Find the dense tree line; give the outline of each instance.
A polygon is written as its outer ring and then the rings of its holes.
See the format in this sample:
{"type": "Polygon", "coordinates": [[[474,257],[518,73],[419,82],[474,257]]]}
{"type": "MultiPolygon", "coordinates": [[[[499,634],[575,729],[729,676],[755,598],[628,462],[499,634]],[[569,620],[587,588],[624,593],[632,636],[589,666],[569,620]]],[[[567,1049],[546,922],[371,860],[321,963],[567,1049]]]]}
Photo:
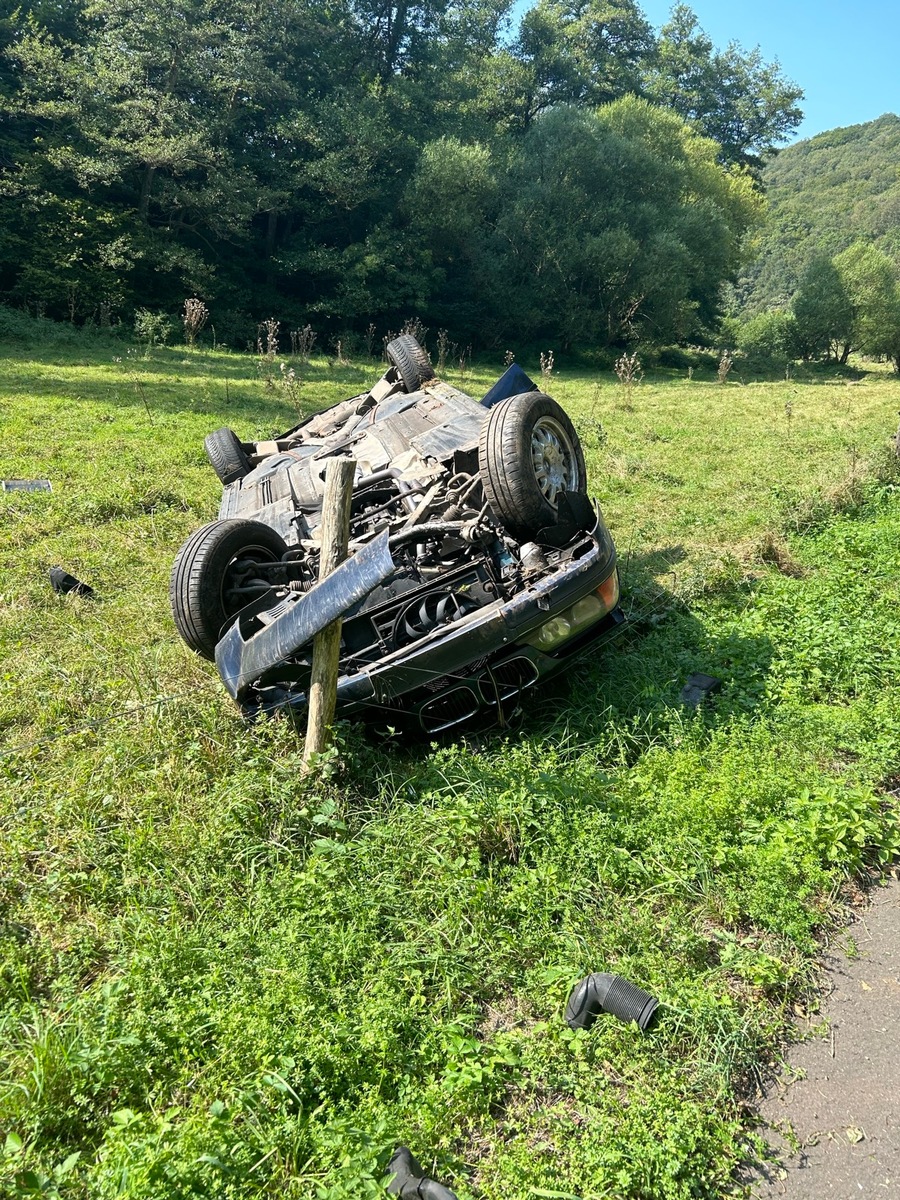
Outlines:
{"type": "Polygon", "coordinates": [[[6,48],[0,66],[0,294],[7,302],[77,322],[128,319],[136,307],[177,312],[186,293],[208,302],[220,338],[241,343],[263,315],[337,332],[395,323],[414,312],[475,344],[510,338],[609,343],[638,335],[662,341],[695,335],[715,322],[722,281],[736,276],[745,232],[760,218],[758,175],[762,159],[799,121],[798,90],[756,51],[715,48],[684,5],[656,32],[633,0],[540,0],[512,31],[509,0],[181,0],[163,7],[145,0],[28,0],[13,8],[9,1],[0,25],[6,48]]]}

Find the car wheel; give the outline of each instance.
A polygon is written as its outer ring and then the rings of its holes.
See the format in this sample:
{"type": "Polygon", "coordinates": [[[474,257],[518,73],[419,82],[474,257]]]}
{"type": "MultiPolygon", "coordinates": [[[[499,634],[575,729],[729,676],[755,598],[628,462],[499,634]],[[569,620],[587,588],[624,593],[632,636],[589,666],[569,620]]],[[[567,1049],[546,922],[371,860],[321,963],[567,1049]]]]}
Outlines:
{"type": "Polygon", "coordinates": [[[252,592],[238,590],[252,584],[256,564],[279,562],[287,550],[286,543],[274,529],[259,522],[241,519],[216,520],[194,533],[182,546],[173,566],[170,582],[170,600],[175,624],[179,634],[190,648],[210,660],[214,659],[216,643],[238,612],[253,598],[252,592]]]}
{"type": "Polygon", "coordinates": [[[204,447],[208,458],[216,474],[222,483],[226,485],[242,478],[250,472],[252,465],[241,443],[231,428],[221,428],[208,435],[204,441],[204,447]]]}
{"type": "Polygon", "coordinates": [[[559,498],[563,492],[584,491],[586,487],[586,470],[579,438],[567,414],[552,398],[538,391],[513,396],[490,409],[481,430],[479,449],[479,466],[485,497],[498,520],[517,538],[526,539],[536,536],[541,530],[556,523],[559,498]]]}
{"type": "Polygon", "coordinates": [[[391,363],[396,367],[407,393],[419,391],[424,383],[434,378],[435,374],[427,352],[413,336],[404,334],[392,340],[386,347],[386,354],[391,363]]]}

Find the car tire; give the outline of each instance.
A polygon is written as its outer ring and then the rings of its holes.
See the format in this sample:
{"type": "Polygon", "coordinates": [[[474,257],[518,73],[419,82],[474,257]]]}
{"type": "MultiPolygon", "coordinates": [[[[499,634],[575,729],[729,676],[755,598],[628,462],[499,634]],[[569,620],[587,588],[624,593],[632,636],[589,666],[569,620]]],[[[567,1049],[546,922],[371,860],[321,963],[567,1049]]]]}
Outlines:
{"type": "Polygon", "coordinates": [[[233,430],[223,427],[206,436],[204,443],[204,448],[213,469],[224,486],[241,479],[251,471],[252,465],[242,445],[233,430]]]}
{"type": "Polygon", "coordinates": [[[411,393],[420,390],[423,384],[435,377],[435,373],[426,350],[420,344],[414,336],[404,334],[392,340],[386,347],[386,353],[390,362],[396,367],[407,393],[411,393]]]}
{"type": "Polygon", "coordinates": [[[556,523],[559,495],[564,491],[584,491],[586,487],[586,469],[579,439],[570,419],[558,403],[544,393],[534,391],[513,396],[491,408],[482,426],[479,447],[479,469],[486,499],[496,517],[512,535],[522,540],[533,538],[542,530],[556,523]]]}
{"type": "Polygon", "coordinates": [[[215,520],[194,533],[182,546],[173,565],[170,581],[170,602],[177,631],[189,648],[208,659],[214,660],[216,645],[223,632],[248,600],[228,595],[229,568],[237,561],[244,558],[261,562],[278,562],[287,551],[286,543],[274,529],[260,522],[243,519],[215,520]]]}

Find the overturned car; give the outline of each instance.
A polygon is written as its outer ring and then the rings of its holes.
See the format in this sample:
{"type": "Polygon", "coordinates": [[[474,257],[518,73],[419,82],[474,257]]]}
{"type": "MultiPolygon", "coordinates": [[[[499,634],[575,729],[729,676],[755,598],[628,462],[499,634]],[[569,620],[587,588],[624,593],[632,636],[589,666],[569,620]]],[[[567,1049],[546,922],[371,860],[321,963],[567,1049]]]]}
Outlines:
{"type": "Polygon", "coordinates": [[[176,628],[189,647],[215,661],[227,690],[247,716],[284,707],[305,708],[314,635],[340,616],[343,625],[337,699],[340,715],[374,717],[382,725],[438,734],[477,718],[506,724],[527,693],[603,638],[622,621],[614,545],[597,506],[587,498],[584,458],[575,429],[563,409],[514,364],[480,402],[435,377],[427,354],[414,338],[403,334],[386,347],[391,366],[371,390],[306,419],[269,442],[243,443],[227,428],[206,437],[207,456],[224,486],[218,519],[198,530],[182,545],[172,570],[170,594],[176,628]],[[356,461],[348,559],[323,581],[318,578],[325,468],[330,457],[349,456],[356,461]]]}

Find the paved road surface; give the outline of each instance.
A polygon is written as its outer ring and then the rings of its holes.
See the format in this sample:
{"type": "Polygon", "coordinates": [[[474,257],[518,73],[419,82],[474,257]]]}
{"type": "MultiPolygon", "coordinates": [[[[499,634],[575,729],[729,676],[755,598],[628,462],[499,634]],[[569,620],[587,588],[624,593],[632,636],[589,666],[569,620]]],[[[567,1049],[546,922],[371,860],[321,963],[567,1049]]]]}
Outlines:
{"type": "Polygon", "coordinates": [[[900,884],[896,881],[873,891],[871,903],[848,930],[860,951],[857,959],[835,952],[826,961],[830,991],[823,1005],[829,1028],[826,1035],[798,1045],[787,1055],[791,1070],[803,1074],[796,1082],[775,1084],[761,1106],[762,1118],[772,1126],[789,1123],[801,1146],[794,1155],[776,1132],[765,1136],[786,1155],[782,1168],[767,1168],[763,1179],[754,1185],[759,1200],[854,1200],[858,1197],[900,1198],[900,884]]]}

